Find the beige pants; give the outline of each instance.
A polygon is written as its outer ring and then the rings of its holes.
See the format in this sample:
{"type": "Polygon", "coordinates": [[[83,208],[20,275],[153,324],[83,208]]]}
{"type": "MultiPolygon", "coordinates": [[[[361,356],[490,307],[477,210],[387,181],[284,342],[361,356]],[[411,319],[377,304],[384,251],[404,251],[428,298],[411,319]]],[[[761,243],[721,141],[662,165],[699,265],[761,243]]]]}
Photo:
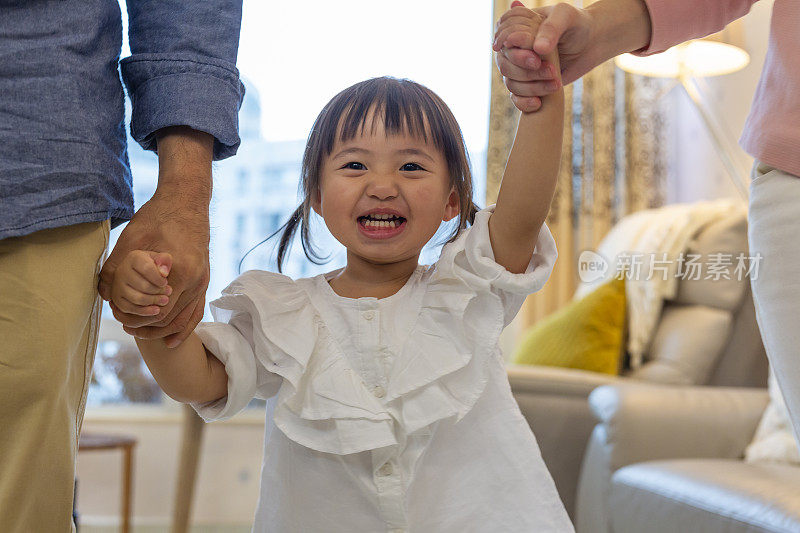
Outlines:
{"type": "Polygon", "coordinates": [[[25,236],[0,240],[0,533],[68,533],[72,528],[73,483],[78,438],[96,346],[101,303],[96,290],[99,271],[108,245],[109,221],[44,230],[25,236]]]}
{"type": "Polygon", "coordinates": [[[762,254],[757,275],[750,277],[759,327],[769,360],[787,407],[796,438],[800,444],[800,177],[792,175],[756,162],[752,175],[753,180],[750,187],[749,224],[749,237],[750,255],[762,254]]]}

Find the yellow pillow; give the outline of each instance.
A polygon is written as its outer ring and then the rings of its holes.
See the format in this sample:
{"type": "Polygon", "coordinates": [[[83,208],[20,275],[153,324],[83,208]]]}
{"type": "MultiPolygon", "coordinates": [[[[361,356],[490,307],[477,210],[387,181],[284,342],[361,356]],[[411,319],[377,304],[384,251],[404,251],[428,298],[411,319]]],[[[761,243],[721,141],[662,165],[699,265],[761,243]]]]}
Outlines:
{"type": "Polygon", "coordinates": [[[614,278],[579,300],[572,302],[565,307],[547,317],[526,331],[512,358],[514,363],[521,364],[567,367],[617,375],[620,367],[625,328],[626,304],[624,279],[614,278]]]}

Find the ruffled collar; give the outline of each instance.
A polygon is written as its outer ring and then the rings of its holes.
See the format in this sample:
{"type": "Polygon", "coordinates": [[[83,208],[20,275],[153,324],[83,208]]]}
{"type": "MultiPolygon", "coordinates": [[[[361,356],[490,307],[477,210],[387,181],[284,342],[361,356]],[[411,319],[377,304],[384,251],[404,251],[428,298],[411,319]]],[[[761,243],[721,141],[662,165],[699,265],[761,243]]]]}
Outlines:
{"type": "MultiPolygon", "coordinates": [[[[435,268],[419,267],[401,290],[387,298],[347,298],[336,295],[324,275],[295,281],[284,276],[270,275],[259,280],[258,298],[251,302],[251,315],[261,324],[254,324],[255,353],[266,369],[284,377],[275,405],[274,422],[289,439],[314,450],[342,455],[395,446],[404,447],[407,435],[427,428],[439,420],[454,417],[457,422],[469,411],[482,393],[488,380],[488,366],[503,321],[485,320],[486,316],[502,316],[502,306],[496,295],[483,291],[477,292],[459,279],[437,280],[435,268]],[[348,363],[343,351],[349,344],[338,306],[365,303],[388,302],[401,307],[395,326],[405,341],[392,355],[393,362],[388,374],[386,396],[377,398],[348,363]],[[469,306],[476,306],[482,312],[468,313],[469,306]]],[[[238,295],[245,297],[253,292],[244,287],[238,295]]]]}

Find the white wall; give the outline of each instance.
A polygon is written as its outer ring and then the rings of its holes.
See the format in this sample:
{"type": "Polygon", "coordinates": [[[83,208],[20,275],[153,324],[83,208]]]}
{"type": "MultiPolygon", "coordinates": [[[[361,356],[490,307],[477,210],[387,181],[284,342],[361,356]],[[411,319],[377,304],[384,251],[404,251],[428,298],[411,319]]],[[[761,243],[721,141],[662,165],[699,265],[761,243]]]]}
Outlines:
{"type": "MultiPolygon", "coordinates": [[[[667,106],[670,111],[670,150],[671,154],[670,173],[667,195],[667,202],[685,202],[739,196],[717,154],[706,129],[690,99],[680,87],[676,87],[668,96],[667,106]]],[[[709,90],[707,94],[713,112],[719,118],[727,134],[738,141],[752,102],[766,53],[770,18],[773,0],[764,0],[755,4],[748,15],[743,18],[747,50],[752,58],[749,65],[742,70],[732,74],[706,79],[709,90]]],[[[747,173],[752,163],[752,158],[736,145],[736,159],[747,173]]]]}

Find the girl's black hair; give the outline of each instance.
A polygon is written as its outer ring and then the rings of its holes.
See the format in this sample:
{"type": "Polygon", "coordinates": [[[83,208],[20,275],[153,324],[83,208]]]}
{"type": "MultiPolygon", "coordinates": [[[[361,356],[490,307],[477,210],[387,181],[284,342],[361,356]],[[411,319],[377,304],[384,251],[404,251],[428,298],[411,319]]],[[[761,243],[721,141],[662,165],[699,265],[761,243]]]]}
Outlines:
{"type": "Polygon", "coordinates": [[[460,127],[448,107],[433,91],[413,81],[385,76],[360,82],[340,92],[322,110],[315,121],[308,138],[302,162],[300,187],[304,200],[287,221],[274,235],[282,232],[278,249],[277,264],[280,273],[298,225],[300,229],[302,246],[306,257],[315,264],[323,264],[327,258],[322,258],[311,242],[310,229],[311,199],[319,189],[323,162],[331,153],[338,136],[339,142],[347,142],[363,131],[369,112],[373,110],[373,121],[382,115],[386,135],[407,133],[426,142],[431,141],[444,155],[450,175],[450,183],[458,193],[460,205],[458,224],[449,237],[447,242],[454,240],[460,231],[473,223],[478,208],[472,201],[472,178],[469,161],[460,127]]]}

